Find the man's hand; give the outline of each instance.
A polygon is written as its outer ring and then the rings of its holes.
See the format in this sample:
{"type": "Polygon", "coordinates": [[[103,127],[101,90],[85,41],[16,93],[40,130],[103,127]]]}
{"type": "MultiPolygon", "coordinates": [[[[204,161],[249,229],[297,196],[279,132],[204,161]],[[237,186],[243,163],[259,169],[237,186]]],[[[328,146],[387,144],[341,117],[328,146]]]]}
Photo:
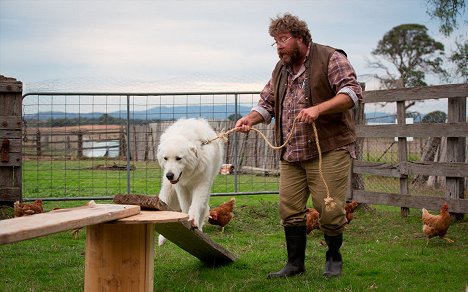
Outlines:
{"type": "Polygon", "coordinates": [[[302,109],[297,116],[296,119],[297,122],[302,122],[311,124],[318,118],[320,114],[320,109],[318,104],[317,106],[313,106],[308,108],[302,109]]]}
{"type": "Polygon", "coordinates": [[[236,123],[235,127],[237,132],[247,133],[249,132],[252,126],[252,124],[248,116],[247,116],[239,119],[236,123]]]}
{"type": "Polygon", "coordinates": [[[320,115],[324,115],[336,113],[343,112],[353,107],[354,105],[351,97],[344,93],[340,93],[331,99],[317,105],[307,108],[301,110],[297,116],[297,121],[299,122],[312,123],[317,120],[320,115]]]}
{"type": "Polygon", "coordinates": [[[251,111],[249,114],[237,120],[235,127],[237,132],[248,133],[251,129],[251,127],[263,121],[264,120],[262,116],[256,111],[251,111]]]}

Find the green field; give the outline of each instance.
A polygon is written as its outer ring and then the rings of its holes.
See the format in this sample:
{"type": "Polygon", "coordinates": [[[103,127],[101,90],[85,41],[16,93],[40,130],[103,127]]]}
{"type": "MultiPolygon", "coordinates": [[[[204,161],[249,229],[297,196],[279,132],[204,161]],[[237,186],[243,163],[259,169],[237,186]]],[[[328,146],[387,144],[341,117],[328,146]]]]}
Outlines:
{"type": "MultiPolygon", "coordinates": [[[[238,195],[234,218],[222,234],[216,226],[207,225],[204,230],[213,240],[240,257],[237,261],[226,266],[215,268],[206,266],[197,259],[170,242],[161,247],[155,247],[154,291],[364,291],[369,290],[392,291],[464,291],[468,285],[468,219],[453,223],[447,235],[456,242],[450,243],[435,237],[427,243],[422,231],[421,210],[411,209],[408,218],[401,217],[399,208],[384,206],[373,206],[371,211],[358,210],[353,221],[346,228],[343,248],[344,268],[342,277],[335,279],[322,278],[325,250],[323,235],[315,229],[308,238],[306,257],[306,275],[286,279],[266,280],[266,274],[281,268],[285,260],[285,245],[282,227],[279,223],[277,194],[269,195],[238,195]]],[[[75,239],[70,232],[63,232],[36,239],[0,246],[0,291],[83,291],[84,273],[85,232],[83,228],[75,239]]],[[[27,161],[23,163],[24,198],[43,197],[90,197],[126,193],[126,171],[91,169],[105,163],[101,161],[40,161],[27,161]]],[[[156,194],[159,190],[161,173],[156,164],[136,163],[131,176],[132,193],[156,194]]],[[[278,178],[243,174],[238,176],[238,192],[276,191],[278,178]]],[[[234,175],[218,175],[212,193],[223,193],[234,192],[234,175]]],[[[45,210],[83,205],[87,201],[45,201],[45,210]]],[[[382,190],[393,189],[393,179],[379,181],[382,190]]],[[[211,198],[210,206],[214,206],[230,198],[225,196],[216,196],[211,198]]],[[[4,208],[1,213],[7,216],[9,210],[4,208]]]]}

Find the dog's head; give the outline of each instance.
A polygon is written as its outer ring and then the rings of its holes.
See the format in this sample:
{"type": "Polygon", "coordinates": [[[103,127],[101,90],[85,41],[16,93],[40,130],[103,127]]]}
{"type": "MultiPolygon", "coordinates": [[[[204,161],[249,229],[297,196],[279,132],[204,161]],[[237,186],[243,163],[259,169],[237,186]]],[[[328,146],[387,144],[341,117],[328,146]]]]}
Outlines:
{"type": "Polygon", "coordinates": [[[158,147],[157,154],[157,158],[160,165],[164,172],[164,177],[168,179],[173,184],[178,183],[184,173],[191,173],[196,167],[198,159],[198,148],[191,142],[182,136],[171,136],[173,137],[168,137],[162,141],[158,147]]]}

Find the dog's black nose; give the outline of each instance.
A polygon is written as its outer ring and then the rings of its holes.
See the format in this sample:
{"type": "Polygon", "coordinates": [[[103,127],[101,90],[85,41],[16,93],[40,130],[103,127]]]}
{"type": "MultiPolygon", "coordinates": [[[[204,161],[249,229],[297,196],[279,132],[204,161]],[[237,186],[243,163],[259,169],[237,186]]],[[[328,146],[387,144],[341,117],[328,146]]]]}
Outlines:
{"type": "Polygon", "coordinates": [[[168,172],[166,175],[166,177],[167,179],[172,181],[174,178],[174,174],[172,172],[168,172]]]}

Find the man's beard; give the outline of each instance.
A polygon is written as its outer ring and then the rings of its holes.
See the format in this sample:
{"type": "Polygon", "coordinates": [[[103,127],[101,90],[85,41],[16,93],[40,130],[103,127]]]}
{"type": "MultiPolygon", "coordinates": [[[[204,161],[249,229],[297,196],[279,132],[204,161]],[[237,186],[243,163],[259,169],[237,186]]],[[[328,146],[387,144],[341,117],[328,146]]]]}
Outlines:
{"type": "Polygon", "coordinates": [[[300,51],[299,52],[299,47],[296,45],[290,52],[286,52],[282,53],[278,52],[278,55],[285,65],[292,65],[301,60],[300,51]]]}

